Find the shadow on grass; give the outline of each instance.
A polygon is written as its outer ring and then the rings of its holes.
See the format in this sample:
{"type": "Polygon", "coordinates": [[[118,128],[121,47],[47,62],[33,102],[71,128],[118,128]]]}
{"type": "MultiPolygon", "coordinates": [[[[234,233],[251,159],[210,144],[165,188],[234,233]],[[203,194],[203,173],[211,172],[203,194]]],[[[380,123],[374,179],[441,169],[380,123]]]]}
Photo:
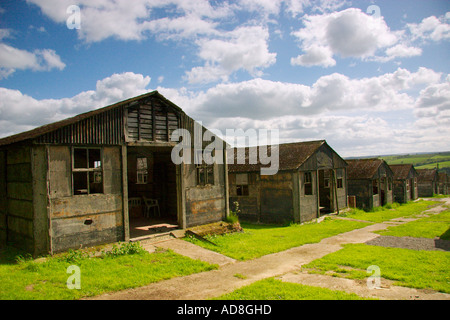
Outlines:
{"type": "Polygon", "coordinates": [[[450,251],[450,227],[441,235],[440,235],[439,239],[436,239],[435,242],[435,247],[438,248],[442,249],[446,251],[450,251]]]}
{"type": "Polygon", "coordinates": [[[3,265],[10,265],[17,264],[17,259],[20,258],[24,258],[31,259],[31,255],[25,252],[13,247],[8,245],[9,246],[0,247],[0,264],[3,265]]]}
{"type": "Polygon", "coordinates": [[[450,227],[446,230],[446,233],[445,231],[442,235],[441,234],[439,238],[443,240],[450,240],[450,227]]]}

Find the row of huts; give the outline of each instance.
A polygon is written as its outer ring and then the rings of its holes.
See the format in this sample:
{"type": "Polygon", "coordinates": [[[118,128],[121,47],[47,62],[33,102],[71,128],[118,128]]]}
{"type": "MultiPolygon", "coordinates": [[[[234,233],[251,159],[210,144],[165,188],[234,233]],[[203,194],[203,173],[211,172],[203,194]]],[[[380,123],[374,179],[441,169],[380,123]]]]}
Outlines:
{"type": "Polygon", "coordinates": [[[435,194],[449,194],[449,178],[444,171],[437,173],[437,169],[415,169],[412,164],[404,164],[388,165],[384,160],[376,158],[362,159],[343,159],[324,141],[298,142],[278,145],[280,161],[278,174],[270,176],[259,175],[261,164],[253,165],[248,164],[248,147],[245,161],[235,156],[233,164],[228,165],[230,204],[231,210],[236,210],[235,203],[239,205],[240,216],[246,220],[267,223],[293,221],[299,223],[311,220],[325,213],[335,212],[348,207],[357,207],[365,210],[395,202],[404,203],[423,197],[431,197],[435,194]]]}
{"type": "Polygon", "coordinates": [[[381,159],[344,160],[324,141],[281,144],[271,148],[279,154],[278,173],[274,175],[262,175],[261,170],[265,165],[248,161],[250,150],[230,150],[225,142],[194,121],[180,108],[154,90],[149,93],[15,135],[0,139],[0,246],[9,243],[35,254],[62,252],[68,249],[131,240],[156,230],[167,230],[168,226],[184,229],[223,220],[239,204],[239,215],[242,220],[273,223],[292,221],[300,223],[316,218],[322,214],[342,210],[350,205],[367,209],[395,201],[403,202],[445,191],[439,182],[436,170],[427,171],[415,170],[412,165],[389,166],[381,159]],[[204,151],[211,142],[223,146],[224,152],[215,154],[221,161],[210,162],[202,158],[198,162],[198,150],[204,151]],[[174,161],[173,150],[180,144],[170,138],[176,129],[185,129],[182,136],[183,148],[178,154],[184,161],[174,161]],[[211,141],[203,141],[207,133],[211,141]]]}

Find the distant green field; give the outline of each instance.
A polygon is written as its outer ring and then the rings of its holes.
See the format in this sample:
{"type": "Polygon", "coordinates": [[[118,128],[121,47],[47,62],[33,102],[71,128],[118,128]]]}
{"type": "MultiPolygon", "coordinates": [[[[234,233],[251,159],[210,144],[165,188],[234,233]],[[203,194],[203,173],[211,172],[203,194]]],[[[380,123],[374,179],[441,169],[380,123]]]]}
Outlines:
{"type": "MultiPolygon", "coordinates": [[[[426,164],[428,165],[415,166],[415,168],[420,169],[432,169],[436,167],[436,164],[426,164]]],[[[450,161],[445,161],[443,162],[439,162],[439,168],[441,169],[446,168],[450,168],[450,161]]]]}
{"type": "Polygon", "coordinates": [[[444,152],[440,153],[421,154],[403,155],[399,155],[385,156],[379,157],[385,160],[389,164],[413,164],[416,169],[426,169],[435,168],[439,164],[439,169],[450,168],[450,152],[444,152]]]}

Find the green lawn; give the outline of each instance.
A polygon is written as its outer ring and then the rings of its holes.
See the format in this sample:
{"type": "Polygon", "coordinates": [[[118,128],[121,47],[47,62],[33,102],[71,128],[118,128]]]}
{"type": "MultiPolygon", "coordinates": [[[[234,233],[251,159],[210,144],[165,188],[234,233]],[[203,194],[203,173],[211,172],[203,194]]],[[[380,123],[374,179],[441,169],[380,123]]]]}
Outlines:
{"type": "Polygon", "coordinates": [[[238,260],[247,260],[257,258],[272,253],[278,252],[309,243],[315,243],[319,242],[323,239],[329,237],[345,232],[364,227],[369,224],[361,222],[326,219],[320,223],[313,223],[300,225],[296,224],[292,224],[288,226],[261,225],[241,223],[244,232],[240,233],[227,234],[218,236],[209,236],[205,238],[218,245],[216,246],[198,240],[194,238],[184,238],[188,241],[238,260]]]}
{"type": "Polygon", "coordinates": [[[368,221],[377,223],[390,220],[395,218],[413,216],[421,213],[431,207],[441,203],[442,202],[436,201],[429,201],[422,200],[415,202],[409,202],[405,204],[400,204],[396,203],[382,207],[377,207],[368,212],[360,209],[352,209],[348,212],[343,213],[339,216],[347,217],[360,220],[368,221]]]}
{"type": "Polygon", "coordinates": [[[326,288],[322,288],[292,283],[283,282],[277,279],[270,278],[258,281],[248,286],[238,289],[231,293],[215,298],[217,300],[363,300],[365,299],[355,294],[346,293],[342,291],[331,290],[326,288]]]}
{"type": "Polygon", "coordinates": [[[0,299],[4,300],[33,299],[49,299],[53,300],[62,299],[66,300],[82,298],[120,290],[142,286],[162,280],[204,271],[215,269],[217,265],[212,265],[167,251],[150,253],[141,249],[129,255],[117,249],[116,254],[109,254],[94,258],[87,257],[79,251],[71,251],[62,255],[49,258],[42,262],[28,259],[21,259],[16,263],[13,258],[17,252],[10,248],[0,254],[0,299]],[[67,273],[67,268],[72,265],[80,267],[80,281],[81,289],[68,289],[67,280],[74,272],[67,273]]]}
{"type": "Polygon", "coordinates": [[[405,236],[421,238],[430,238],[432,239],[438,237],[445,240],[450,240],[450,210],[447,210],[437,215],[432,216],[407,223],[402,225],[390,227],[387,229],[376,232],[381,235],[403,237],[405,236]]]}
{"type": "Polygon", "coordinates": [[[342,250],[332,253],[303,266],[303,268],[311,272],[325,273],[329,274],[332,270],[335,276],[342,276],[354,279],[363,279],[371,275],[366,271],[369,266],[375,265],[380,268],[382,278],[393,280],[395,285],[423,289],[430,289],[447,293],[450,293],[450,253],[439,251],[422,251],[406,249],[392,248],[373,246],[362,244],[346,244],[342,250]]]}

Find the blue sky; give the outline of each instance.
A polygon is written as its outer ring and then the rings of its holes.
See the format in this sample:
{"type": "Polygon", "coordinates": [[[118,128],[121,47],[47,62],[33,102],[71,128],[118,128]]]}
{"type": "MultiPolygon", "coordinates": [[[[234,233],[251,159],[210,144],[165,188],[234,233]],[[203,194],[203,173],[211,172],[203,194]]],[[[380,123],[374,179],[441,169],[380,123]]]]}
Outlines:
{"type": "Polygon", "coordinates": [[[217,129],[224,133],[226,129],[278,129],[281,142],[325,139],[342,156],[353,156],[450,150],[450,79],[449,74],[450,2],[446,0],[354,1],[328,0],[244,0],[240,1],[172,0],[43,0],[11,1],[1,0],[0,5],[0,136],[6,136],[110,104],[156,89],[210,129],[217,129]],[[79,29],[68,28],[77,13],[67,9],[72,5],[79,7],[79,29]]]}

